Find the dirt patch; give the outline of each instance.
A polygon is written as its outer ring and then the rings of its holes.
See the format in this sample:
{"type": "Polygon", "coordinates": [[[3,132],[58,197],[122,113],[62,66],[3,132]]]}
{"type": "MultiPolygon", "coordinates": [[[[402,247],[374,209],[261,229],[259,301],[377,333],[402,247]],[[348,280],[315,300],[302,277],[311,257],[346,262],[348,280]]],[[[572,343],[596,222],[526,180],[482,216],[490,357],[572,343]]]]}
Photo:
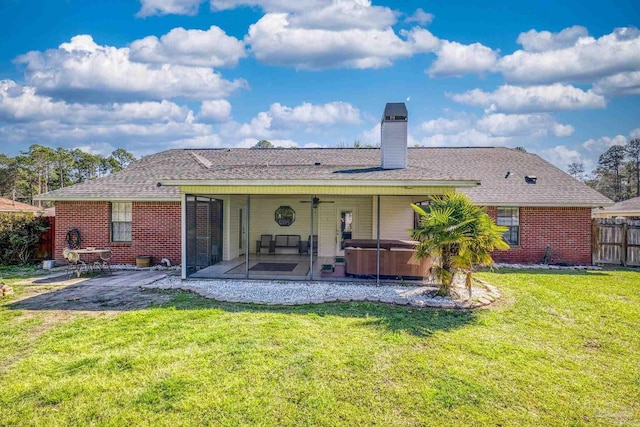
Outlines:
{"type": "Polygon", "coordinates": [[[93,312],[114,311],[119,312],[146,308],[151,304],[168,302],[171,298],[170,294],[140,289],[141,285],[148,284],[165,277],[165,273],[155,272],[139,272],[119,271],[110,276],[102,276],[85,279],[81,278],[68,280],[64,277],[41,279],[24,286],[25,291],[18,301],[12,302],[6,306],[11,309],[20,310],[50,311],[55,310],[93,312]]]}

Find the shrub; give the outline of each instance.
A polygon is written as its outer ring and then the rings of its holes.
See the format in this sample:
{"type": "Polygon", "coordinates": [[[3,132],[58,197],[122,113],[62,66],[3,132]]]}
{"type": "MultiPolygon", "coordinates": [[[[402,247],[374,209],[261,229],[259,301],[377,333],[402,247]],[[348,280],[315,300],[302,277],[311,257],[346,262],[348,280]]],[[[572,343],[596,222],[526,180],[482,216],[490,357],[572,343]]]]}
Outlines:
{"type": "Polygon", "coordinates": [[[26,215],[0,214],[0,264],[7,265],[26,264],[31,262],[38,248],[38,244],[42,235],[49,227],[45,218],[26,215]]]}

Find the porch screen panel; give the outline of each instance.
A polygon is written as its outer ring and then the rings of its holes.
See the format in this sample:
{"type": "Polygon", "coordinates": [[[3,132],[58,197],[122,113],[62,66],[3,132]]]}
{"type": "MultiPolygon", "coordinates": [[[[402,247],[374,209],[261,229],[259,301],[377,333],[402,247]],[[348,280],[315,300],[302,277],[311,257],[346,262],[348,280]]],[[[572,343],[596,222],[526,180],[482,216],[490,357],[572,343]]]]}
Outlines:
{"type": "Polygon", "coordinates": [[[187,195],[186,198],[185,214],[186,226],[186,265],[187,277],[197,271],[196,264],[196,238],[197,234],[196,223],[196,197],[187,195]]]}
{"type": "Polygon", "coordinates": [[[210,202],[210,223],[211,227],[210,234],[210,243],[211,241],[210,250],[211,264],[219,263],[222,259],[223,241],[222,230],[223,232],[223,200],[212,199],[210,202]]]}
{"type": "Polygon", "coordinates": [[[223,210],[222,201],[206,197],[186,195],[186,244],[187,256],[186,255],[187,277],[202,269],[222,261],[222,214],[223,210]]]}
{"type": "Polygon", "coordinates": [[[199,269],[206,267],[210,265],[209,261],[211,256],[210,248],[211,242],[211,228],[210,224],[211,220],[210,215],[210,202],[208,198],[198,197],[196,205],[196,268],[199,269]]]}

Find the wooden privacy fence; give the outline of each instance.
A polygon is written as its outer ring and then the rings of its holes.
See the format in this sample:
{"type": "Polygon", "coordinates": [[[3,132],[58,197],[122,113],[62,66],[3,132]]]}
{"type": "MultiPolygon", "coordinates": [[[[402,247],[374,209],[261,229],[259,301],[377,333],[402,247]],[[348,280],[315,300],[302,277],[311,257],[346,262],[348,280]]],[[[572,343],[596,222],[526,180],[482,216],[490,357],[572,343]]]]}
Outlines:
{"type": "Polygon", "coordinates": [[[620,219],[602,219],[598,218],[593,220],[592,245],[592,260],[593,264],[611,264],[627,266],[640,266],[640,221],[636,220],[620,219]]]}

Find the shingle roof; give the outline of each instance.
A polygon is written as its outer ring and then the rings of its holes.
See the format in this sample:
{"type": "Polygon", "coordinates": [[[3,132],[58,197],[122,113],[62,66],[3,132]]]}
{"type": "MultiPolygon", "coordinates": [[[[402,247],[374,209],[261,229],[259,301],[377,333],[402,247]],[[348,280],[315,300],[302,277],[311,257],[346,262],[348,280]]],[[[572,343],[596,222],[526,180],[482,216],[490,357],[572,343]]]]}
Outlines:
{"type": "Polygon", "coordinates": [[[481,181],[478,187],[461,189],[477,203],[484,205],[554,205],[609,206],[610,200],[553,166],[536,155],[506,148],[409,148],[407,169],[385,170],[380,168],[380,149],[350,149],[342,148],[320,149],[202,149],[169,150],[145,157],[122,172],[48,193],[41,199],[52,200],[92,198],[115,199],[179,199],[178,187],[155,185],[160,181],[188,180],[192,181],[231,180],[251,181],[256,180],[318,180],[330,185],[334,180],[376,181],[481,181]],[[538,177],[535,184],[525,183],[525,175],[538,177]]]}
{"type": "Polygon", "coordinates": [[[42,208],[19,202],[4,198],[0,198],[0,212],[38,212],[43,210],[42,208]]]}
{"type": "Polygon", "coordinates": [[[622,212],[628,211],[629,212],[636,212],[640,211],[640,197],[636,197],[627,200],[615,203],[615,204],[604,209],[605,211],[622,212]]]}

